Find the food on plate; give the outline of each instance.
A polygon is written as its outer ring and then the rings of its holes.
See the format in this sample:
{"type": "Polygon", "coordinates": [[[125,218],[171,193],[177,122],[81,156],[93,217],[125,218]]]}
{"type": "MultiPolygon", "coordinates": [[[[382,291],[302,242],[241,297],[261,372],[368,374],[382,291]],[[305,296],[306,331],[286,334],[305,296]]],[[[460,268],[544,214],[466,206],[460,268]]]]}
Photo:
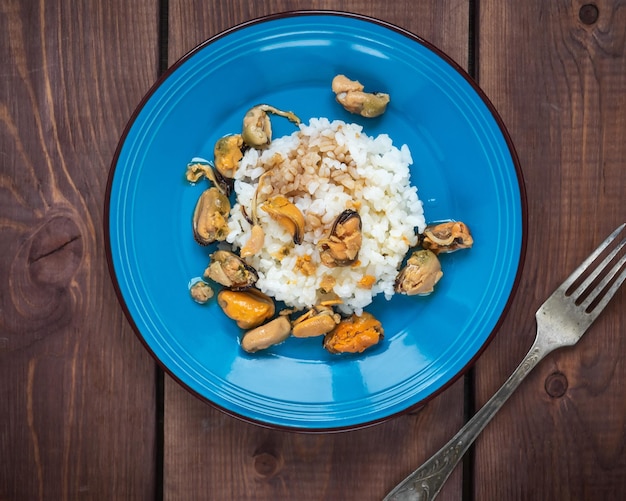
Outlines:
{"type": "Polygon", "coordinates": [[[357,259],[362,243],[362,226],[361,219],[357,211],[350,209],[346,209],[336,218],[331,229],[328,238],[321,239],[317,244],[319,249],[321,262],[328,267],[345,266],[353,264],[357,259]]]}
{"type": "Polygon", "coordinates": [[[217,241],[224,241],[228,232],[228,220],[230,209],[230,203],[228,197],[216,187],[212,187],[207,189],[202,193],[197,202],[194,211],[192,220],[193,234],[196,241],[200,244],[205,246],[217,241]]]}
{"type": "Polygon", "coordinates": [[[254,194],[251,201],[249,211],[242,205],[240,206],[242,215],[247,222],[251,225],[250,236],[246,243],[241,246],[240,251],[240,256],[243,258],[251,256],[259,252],[262,248],[264,243],[265,235],[263,228],[260,224],[257,216],[258,212],[258,202],[257,204],[259,190],[262,188],[263,182],[267,176],[263,173],[260,177],[254,194]]]}
{"type": "Polygon", "coordinates": [[[187,166],[185,177],[191,183],[195,183],[199,181],[203,178],[207,178],[216,182],[213,170],[209,164],[197,162],[190,162],[187,166]]]}
{"type": "Polygon", "coordinates": [[[331,353],[360,353],[382,340],[384,335],[384,330],[381,323],[371,314],[367,312],[363,312],[360,316],[355,314],[346,319],[342,320],[332,331],[325,335],[323,343],[324,348],[331,353]]]}
{"type": "MultiPolygon", "coordinates": [[[[217,242],[203,277],[223,287],[216,296],[219,307],[245,331],[241,339],[242,350],[252,353],[269,348],[290,338],[323,337],[322,345],[330,354],[359,353],[379,343],[384,333],[381,322],[365,309],[379,293],[389,300],[394,294],[421,295],[431,293],[443,274],[437,254],[472,246],[473,241],[466,224],[454,221],[427,226],[417,188],[410,183],[411,154],[407,146],[396,147],[386,133],[370,138],[359,124],[315,117],[302,124],[296,115],[265,104],[253,107],[244,116],[242,133],[222,136],[214,146],[214,165],[202,158],[188,164],[186,178],[194,184],[205,177],[213,186],[202,192],[193,214],[194,237],[202,246],[217,242]],[[284,116],[299,126],[294,133],[273,140],[269,114],[284,116]],[[410,251],[405,267],[401,265],[410,251]]],[[[333,82],[333,89],[341,93],[362,92],[363,86],[340,75],[333,82]]],[[[214,291],[203,281],[191,295],[199,302],[208,302],[214,291]]],[[[374,116],[364,100],[359,112],[374,116]]],[[[383,112],[389,97],[375,112],[383,112]]]]}
{"type": "Polygon", "coordinates": [[[214,162],[216,170],[225,178],[232,179],[237,168],[239,160],[243,157],[242,149],[243,145],[243,137],[239,134],[230,134],[219,139],[214,146],[214,162]]]}
{"type": "Polygon", "coordinates": [[[192,162],[187,165],[186,178],[190,183],[195,183],[204,178],[208,179],[220,192],[229,197],[231,190],[230,182],[217,171],[213,169],[211,165],[204,161],[202,162],[192,162]]]}
{"type": "Polygon", "coordinates": [[[235,321],[240,328],[245,329],[251,329],[260,325],[271,318],[275,312],[274,300],[256,289],[250,288],[245,290],[239,291],[224,289],[218,293],[217,300],[219,305],[227,316],[235,321]]]}
{"type": "Polygon", "coordinates": [[[339,314],[335,312],[331,306],[323,305],[319,305],[311,308],[305,313],[301,315],[292,322],[292,334],[296,337],[302,338],[320,336],[330,332],[340,322],[341,318],[339,314]]]}
{"type": "Polygon", "coordinates": [[[195,301],[200,304],[205,304],[213,297],[214,293],[213,289],[211,288],[209,284],[201,280],[198,280],[189,288],[191,297],[195,301]]]}
{"type": "Polygon", "coordinates": [[[242,134],[243,142],[250,147],[259,148],[267,147],[271,143],[272,133],[271,122],[268,113],[275,114],[286,118],[297,125],[300,125],[300,120],[292,111],[282,111],[270,105],[264,104],[260,104],[248,110],[243,119],[242,134]]]}
{"type": "Polygon", "coordinates": [[[282,195],[276,195],[264,203],[260,208],[266,212],[286,230],[292,237],[294,244],[301,244],[304,234],[305,219],[302,213],[298,207],[282,195]]]}
{"type": "Polygon", "coordinates": [[[333,78],[331,86],[332,90],[336,95],[336,100],[349,112],[360,115],[367,118],[371,118],[383,115],[390,100],[389,94],[379,92],[371,93],[364,92],[364,87],[360,82],[351,80],[341,73],[333,78]]]}
{"type": "Polygon", "coordinates": [[[250,237],[246,243],[241,247],[240,252],[240,257],[245,258],[254,255],[262,249],[265,237],[263,227],[257,224],[253,224],[250,233],[250,237]]]}
{"type": "Polygon", "coordinates": [[[460,249],[470,248],[473,244],[473,239],[466,224],[458,221],[451,221],[427,226],[423,233],[421,240],[422,247],[430,250],[436,254],[453,252],[460,249]]]}
{"type": "Polygon", "coordinates": [[[360,125],[314,117],[292,134],[277,138],[265,149],[250,148],[246,151],[235,174],[234,200],[229,221],[229,232],[226,241],[234,251],[245,247],[252,238],[253,226],[263,228],[264,236],[262,247],[244,261],[254,268],[260,277],[255,287],[291,308],[306,309],[320,304],[325,293],[334,293],[342,302],[335,308],[343,314],[360,313],[379,293],[390,299],[394,294],[394,283],[398,269],[409,249],[417,245],[418,239],[415,230],[422,231],[426,226],[422,204],[417,195],[417,188],[411,185],[409,166],[412,161],[408,146],[395,147],[388,135],[368,136],[360,125]],[[293,234],[260,207],[276,196],[284,197],[299,210],[304,218],[304,230],[300,244],[294,244],[293,234]],[[333,260],[323,263],[322,256],[334,227],[342,236],[337,243],[335,259],[344,265],[332,266],[333,260]],[[369,284],[370,277],[377,278],[370,288],[358,287],[359,282],[369,284]],[[345,242],[344,256],[338,254],[345,242]],[[342,243],[344,237],[351,239],[342,243]]]}
{"type": "Polygon", "coordinates": [[[289,320],[286,316],[279,316],[274,319],[245,333],[241,340],[241,346],[246,352],[253,353],[257,351],[266,349],[273,345],[278,344],[286,340],[291,333],[291,324],[289,320]]]}
{"type": "Polygon", "coordinates": [[[212,280],[226,287],[236,290],[240,290],[248,288],[254,285],[257,281],[259,276],[256,270],[241,258],[232,252],[225,250],[216,250],[210,257],[210,262],[204,273],[204,277],[212,280]]]}
{"type": "Polygon", "coordinates": [[[422,249],[414,251],[407,261],[406,265],[402,268],[396,279],[395,286],[396,292],[408,295],[426,295],[433,292],[434,287],[443,275],[440,262],[436,255],[431,250],[422,249]]]}

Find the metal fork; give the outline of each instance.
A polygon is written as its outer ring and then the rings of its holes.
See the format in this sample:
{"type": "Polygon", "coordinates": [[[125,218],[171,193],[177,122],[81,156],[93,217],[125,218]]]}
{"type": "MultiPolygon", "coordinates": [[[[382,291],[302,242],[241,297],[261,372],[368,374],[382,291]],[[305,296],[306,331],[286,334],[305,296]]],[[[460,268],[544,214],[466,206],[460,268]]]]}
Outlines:
{"type": "Polygon", "coordinates": [[[626,244],[626,223],[623,223],[585,260],[545,302],[536,313],[537,335],[527,355],[503,385],[448,443],[392,490],[382,501],[425,501],[434,499],[457,464],[473,442],[532,369],[548,354],[558,348],[575,344],[599,315],[619,288],[626,278],[626,255],[618,256],[626,244]],[[600,263],[596,263],[602,254],[606,255],[600,263]]]}

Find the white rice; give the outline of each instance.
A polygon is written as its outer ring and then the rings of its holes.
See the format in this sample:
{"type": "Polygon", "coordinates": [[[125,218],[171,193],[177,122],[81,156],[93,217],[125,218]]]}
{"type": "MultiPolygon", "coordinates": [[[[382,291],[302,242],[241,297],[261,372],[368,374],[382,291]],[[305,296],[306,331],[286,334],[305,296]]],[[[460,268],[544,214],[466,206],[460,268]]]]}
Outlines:
{"type": "Polygon", "coordinates": [[[417,243],[415,228],[420,232],[426,227],[422,204],[417,195],[417,187],[411,186],[409,166],[412,162],[410,151],[405,144],[399,150],[385,133],[373,138],[363,133],[360,125],[314,117],[291,135],[274,139],[267,150],[249,149],[237,169],[234,187],[238,201],[231,210],[227,242],[240,249],[249,239],[251,226],[242,211],[242,205],[247,215],[251,215],[251,205],[261,174],[268,172],[257,199],[259,207],[269,198],[281,193],[297,206],[305,217],[305,232],[302,244],[294,246],[291,235],[262,209],[256,213],[266,235],[262,252],[245,260],[258,271],[259,279],[255,287],[294,308],[305,308],[320,303],[320,285],[325,276],[332,276],[335,283],[332,291],[343,301],[339,308],[344,313],[360,313],[380,292],[389,300],[394,294],[394,281],[401,263],[409,248],[417,243]],[[329,268],[321,263],[316,245],[320,239],[327,237],[336,217],[346,209],[356,209],[361,217],[363,239],[357,262],[351,266],[329,268]],[[310,263],[306,272],[296,266],[306,254],[310,263]],[[375,281],[370,288],[360,281],[364,278],[375,281]]]}

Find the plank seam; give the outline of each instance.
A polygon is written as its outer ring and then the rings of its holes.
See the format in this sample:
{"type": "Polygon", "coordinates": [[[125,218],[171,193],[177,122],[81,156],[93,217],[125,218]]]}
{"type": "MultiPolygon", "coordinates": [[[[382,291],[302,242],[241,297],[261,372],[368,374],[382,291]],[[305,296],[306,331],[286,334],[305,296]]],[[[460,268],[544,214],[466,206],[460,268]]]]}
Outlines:
{"type": "MultiPolygon", "coordinates": [[[[164,434],[165,378],[163,369],[157,363],[155,378],[156,382],[155,387],[156,394],[155,399],[155,429],[155,501],[163,501],[164,497],[164,445],[165,441],[164,434]]],[[[169,0],[158,0],[158,76],[161,77],[167,70],[169,65],[168,56],[169,34],[169,0]]]]}
{"type": "MultiPolygon", "coordinates": [[[[468,61],[467,66],[469,75],[477,84],[479,81],[479,30],[480,0],[469,0],[468,25],[468,61]]],[[[462,499],[465,501],[474,501],[474,469],[475,449],[473,444],[468,450],[463,459],[462,466],[463,470],[462,475],[462,499]]],[[[466,374],[464,381],[464,422],[467,422],[474,414],[476,410],[476,406],[475,397],[476,393],[475,376],[475,371],[472,366],[466,374]]]]}

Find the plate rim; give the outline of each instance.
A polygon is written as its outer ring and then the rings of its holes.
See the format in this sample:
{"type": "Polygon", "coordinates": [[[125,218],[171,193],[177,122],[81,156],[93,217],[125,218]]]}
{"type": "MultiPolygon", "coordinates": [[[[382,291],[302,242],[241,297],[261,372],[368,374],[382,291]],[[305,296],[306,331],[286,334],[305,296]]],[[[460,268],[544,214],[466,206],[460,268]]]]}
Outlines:
{"type": "Polygon", "coordinates": [[[257,17],[247,20],[221,31],[201,42],[185,53],[164,71],[157,78],[135,107],[123,129],[111,162],[107,180],[104,200],[103,223],[107,267],[117,298],[126,318],[137,337],[161,370],[192,395],[227,415],[247,423],[270,429],[314,434],[350,431],[370,427],[421,408],[455,383],[475,364],[498,332],[508,313],[517,294],[526,258],[527,244],[528,212],[526,187],[520,161],[508,129],[496,108],[486,94],[469,73],[447,54],[431,42],[412,32],[388,21],[362,14],[332,9],[290,10],[257,17]],[[515,274],[507,300],[493,328],[477,351],[462,368],[440,387],[424,398],[402,410],[394,412],[386,416],[355,424],[314,428],[267,422],[235,412],[213,401],[192,388],[171,371],[153,350],[144,337],[131,314],[122,292],[114,267],[110,235],[110,205],[114,176],[123,147],[130,132],[142,110],[161,86],[177,69],[198,52],[215,42],[231,34],[249,27],[277,20],[302,17],[324,16],[350,19],[374,24],[397,33],[425,47],[450,65],[459,76],[463,77],[480,99],[496,123],[508,149],[516,175],[520,198],[521,228],[520,253],[515,274]]]}

